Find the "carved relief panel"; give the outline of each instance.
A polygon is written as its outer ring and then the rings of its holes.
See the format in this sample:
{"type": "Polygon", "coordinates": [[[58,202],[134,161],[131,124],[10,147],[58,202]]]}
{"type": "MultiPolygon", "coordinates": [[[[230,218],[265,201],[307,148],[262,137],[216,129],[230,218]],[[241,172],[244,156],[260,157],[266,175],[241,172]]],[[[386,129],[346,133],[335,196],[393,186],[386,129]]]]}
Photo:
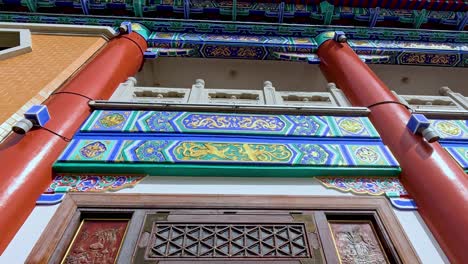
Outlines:
{"type": "Polygon", "coordinates": [[[91,263],[110,264],[115,263],[121,247],[128,225],[129,219],[86,219],[82,220],[80,226],[76,232],[73,240],[62,262],[63,263],[71,264],[80,263],[80,264],[91,263]]]}
{"type": "Polygon", "coordinates": [[[370,221],[357,221],[353,222],[341,221],[331,221],[329,223],[336,249],[342,264],[380,264],[389,263],[378,238],[370,221]]]}

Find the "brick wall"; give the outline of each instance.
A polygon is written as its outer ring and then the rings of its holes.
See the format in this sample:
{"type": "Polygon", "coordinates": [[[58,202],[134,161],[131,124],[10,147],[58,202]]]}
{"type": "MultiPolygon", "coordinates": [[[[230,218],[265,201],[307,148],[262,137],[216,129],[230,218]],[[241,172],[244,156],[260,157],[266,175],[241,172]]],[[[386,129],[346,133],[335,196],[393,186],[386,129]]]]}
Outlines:
{"type": "Polygon", "coordinates": [[[74,73],[107,42],[100,37],[46,35],[32,34],[32,52],[4,60],[0,61],[0,141],[8,134],[12,126],[31,105],[41,103],[55,90],[74,73]]]}

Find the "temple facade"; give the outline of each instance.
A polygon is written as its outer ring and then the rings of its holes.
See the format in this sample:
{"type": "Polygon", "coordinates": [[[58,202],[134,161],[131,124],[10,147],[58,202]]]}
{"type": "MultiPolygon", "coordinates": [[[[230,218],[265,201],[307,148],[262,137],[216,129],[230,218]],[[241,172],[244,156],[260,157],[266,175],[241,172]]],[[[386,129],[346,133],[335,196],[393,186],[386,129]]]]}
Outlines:
{"type": "Polygon", "coordinates": [[[468,235],[468,2],[459,0],[421,1],[213,1],[195,0],[173,1],[111,1],[0,0],[0,263],[388,263],[467,263],[468,235]]]}

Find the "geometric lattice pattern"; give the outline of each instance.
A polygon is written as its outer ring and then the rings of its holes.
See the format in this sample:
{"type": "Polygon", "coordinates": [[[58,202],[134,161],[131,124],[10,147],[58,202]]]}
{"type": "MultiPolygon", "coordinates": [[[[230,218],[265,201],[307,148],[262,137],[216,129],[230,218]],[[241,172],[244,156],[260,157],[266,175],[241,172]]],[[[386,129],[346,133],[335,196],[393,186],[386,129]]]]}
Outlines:
{"type": "Polygon", "coordinates": [[[196,257],[217,258],[276,257],[274,258],[302,258],[309,257],[308,245],[304,225],[300,224],[274,224],[256,225],[234,224],[211,224],[207,223],[187,224],[154,224],[152,233],[150,245],[147,250],[145,259],[162,258],[192,258],[196,257]]]}

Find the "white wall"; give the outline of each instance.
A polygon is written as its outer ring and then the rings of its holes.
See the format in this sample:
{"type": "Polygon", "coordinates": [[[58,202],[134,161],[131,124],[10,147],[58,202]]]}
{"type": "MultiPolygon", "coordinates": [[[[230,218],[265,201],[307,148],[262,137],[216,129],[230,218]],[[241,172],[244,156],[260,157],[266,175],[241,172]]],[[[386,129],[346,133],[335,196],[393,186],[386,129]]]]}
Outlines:
{"type": "MultiPolygon", "coordinates": [[[[258,195],[335,195],[344,196],[352,194],[324,188],[321,184],[312,178],[307,179],[297,178],[230,178],[208,177],[147,177],[134,188],[122,190],[118,193],[140,193],[163,194],[235,194],[258,195]]],[[[23,263],[35,243],[58,207],[58,206],[37,206],[2,256],[0,256],[0,263],[10,264],[23,263]]],[[[423,262],[432,264],[449,263],[445,256],[421,219],[418,213],[413,211],[402,211],[394,210],[416,251],[423,262]]]]}

